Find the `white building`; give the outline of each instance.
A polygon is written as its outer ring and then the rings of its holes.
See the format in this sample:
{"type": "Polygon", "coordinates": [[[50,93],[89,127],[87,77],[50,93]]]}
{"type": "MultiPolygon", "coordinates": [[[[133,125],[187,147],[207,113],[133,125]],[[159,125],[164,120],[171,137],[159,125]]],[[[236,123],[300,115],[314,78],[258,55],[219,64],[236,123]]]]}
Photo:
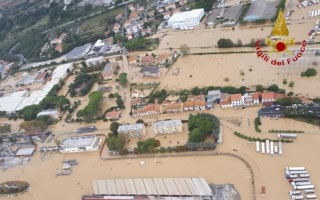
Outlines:
{"type": "Polygon", "coordinates": [[[145,133],[145,129],[144,124],[140,123],[136,124],[130,125],[123,125],[119,126],[117,131],[119,135],[120,134],[123,135],[128,138],[136,137],[140,138],[144,137],[145,133]]]}
{"type": "Polygon", "coordinates": [[[52,79],[65,79],[68,75],[68,69],[71,72],[73,69],[73,65],[72,63],[69,63],[65,64],[57,66],[53,72],[53,74],[51,78],[52,79]]]}
{"type": "Polygon", "coordinates": [[[100,148],[102,141],[100,138],[94,135],[90,135],[92,136],[71,137],[64,139],[60,144],[60,152],[63,153],[81,152],[92,151],[96,151],[100,148]]]}
{"type": "Polygon", "coordinates": [[[181,133],[183,130],[182,121],[180,120],[170,120],[166,121],[159,121],[152,124],[153,131],[154,131],[156,135],[159,134],[177,133],[181,133]]]}
{"type": "Polygon", "coordinates": [[[49,116],[53,118],[53,119],[57,119],[59,118],[61,113],[56,109],[47,109],[49,110],[44,110],[39,113],[38,113],[37,117],[42,116],[49,116]]]}
{"type": "Polygon", "coordinates": [[[102,56],[98,56],[100,57],[95,57],[87,59],[85,62],[88,68],[89,67],[93,67],[97,65],[101,64],[106,61],[104,57],[102,56]]]}
{"type": "Polygon", "coordinates": [[[0,100],[0,111],[6,111],[8,114],[16,111],[16,110],[19,106],[23,99],[28,96],[28,92],[25,90],[23,91],[15,92],[9,95],[10,96],[1,97],[0,100]]]}
{"type": "Polygon", "coordinates": [[[194,27],[200,24],[200,22],[204,15],[204,9],[197,9],[189,11],[173,14],[168,21],[168,26],[169,26],[175,29],[187,27],[190,28],[190,27],[194,27]]]}
{"type": "Polygon", "coordinates": [[[234,94],[230,96],[231,100],[231,103],[233,107],[241,106],[244,105],[244,97],[240,94],[234,94]]]}

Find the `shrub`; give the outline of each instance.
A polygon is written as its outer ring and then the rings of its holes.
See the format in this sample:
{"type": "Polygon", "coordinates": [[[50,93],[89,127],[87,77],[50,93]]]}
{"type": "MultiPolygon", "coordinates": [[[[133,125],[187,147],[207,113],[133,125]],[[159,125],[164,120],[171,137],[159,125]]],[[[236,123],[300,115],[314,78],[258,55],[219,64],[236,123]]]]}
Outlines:
{"type": "Polygon", "coordinates": [[[139,148],[137,147],[136,146],[133,150],[134,155],[135,154],[139,154],[140,152],[139,148]]]}
{"type": "Polygon", "coordinates": [[[160,147],[160,151],[161,153],[165,153],[166,149],[165,147],[160,147]]]}
{"type": "Polygon", "coordinates": [[[128,150],[126,148],[122,148],[119,150],[119,154],[122,155],[127,155],[128,154],[128,150]]]}
{"type": "Polygon", "coordinates": [[[173,148],[169,146],[168,148],[167,146],[167,152],[171,153],[173,150],[173,148]]]}
{"type": "Polygon", "coordinates": [[[226,82],[228,82],[230,79],[227,77],[225,77],[224,80],[226,82]]]}
{"type": "Polygon", "coordinates": [[[289,86],[289,87],[293,87],[294,86],[294,82],[292,81],[290,81],[289,86]]]}
{"type": "Polygon", "coordinates": [[[284,85],[287,84],[287,79],[284,79],[283,82],[284,85]]]}
{"type": "Polygon", "coordinates": [[[317,75],[317,71],[313,68],[308,68],[306,71],[302,72],[301,73],[302,78],[304,76],[308,77],[315,76],[317,75]]]}
{"type": "Polygon", "coordinates": [[[242,70],[240,70],[240,75],[243,76],[245,75],[245,72],[242,70]]]}

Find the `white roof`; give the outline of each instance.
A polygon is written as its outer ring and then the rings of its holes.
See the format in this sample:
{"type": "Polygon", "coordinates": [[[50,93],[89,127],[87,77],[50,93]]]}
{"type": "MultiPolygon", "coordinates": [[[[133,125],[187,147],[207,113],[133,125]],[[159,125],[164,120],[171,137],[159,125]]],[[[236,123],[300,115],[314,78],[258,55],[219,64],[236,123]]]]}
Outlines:
{"type": "Polygon", "coordinates": [[[92,135],[94,136],[87,136],[77,137],[73,137],[67,138],[63,140],[62,141],[60,145],[61,146],[64,148],[70,148],[81,147],[85,147],[92,146],[96,138],[96,136],[92,135]]]}
{"type": "Polygon", "coordinates": [[[204,11],[204,9],[195,9],[193,10],[184,12],[176,13],[171,16],[169,20],[169,22],[170,24],[170,21],[175,22],[179,22],[188,21],[189,19],[193,19],[198,17],[198,16],[202,15],[202,14],[204,11]]]}
{"type": "Polygon", "coordinates": [[[23,91],[15,92],[8,96],[2,97],[0,99],[0,111],[13,112],[14,112],[26,95],[28,94],[26,90],[23,91]]]}
{"type": "Polygon", "coordinates": [[[54,109],[47,109],[49,110],[44,110],[39,113],[38,113],[37,117],[40,116],[47,116],[50,115],[48,116],[55,115],[59,115],[60,113],[58,110],[54,109]]]}
{"type": "Polygon", "coordinates": [[[35,150],[35,148],[26,148],[22,149],[19,149],[16,154],[16,156],[28,156],[32,155],[35,150]]]}
{"type": "Polygon", "coordinates": [[[118,127],[118,131],[126,131],[141,130],[143,128],[143,124],[141,123],[137,123],[139,124],[127,125],[122,125],[118,127]]]}
{"type": "Polygon", "coordinates": [[[152,124],[153,127],[161,128],[164,127],[169,127],[167,126],[171,127],[176,126],[174,127],[182,125],[182,121],[180,120],[167,120],[165,121],[159,121],[152,124]]]}

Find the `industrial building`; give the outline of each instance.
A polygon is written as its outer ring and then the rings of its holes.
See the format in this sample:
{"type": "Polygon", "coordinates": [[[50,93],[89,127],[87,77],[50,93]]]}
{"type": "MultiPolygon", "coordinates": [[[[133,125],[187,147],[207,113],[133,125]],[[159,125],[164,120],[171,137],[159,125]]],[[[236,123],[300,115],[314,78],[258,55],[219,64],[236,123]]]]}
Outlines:
{"type": "Polygon", "coordinates": [[[33,91],[29,96],[29,94],[26,90],[24,91],[15,92],[9,95],[10,96],[1,97],[0,100],[0,111],[6,111],[8,114],[11,113],[21,110],[25,107],[31,105],[36,105],[40,103],[47,95],[50,92],[54,85],[59,84],[60,79],[65,79],[68,75],[68,71],[72,71],[73,69],[73,65],[74,64],[70,63],[68,64],[60,65],[54,70],[52,74],[51,81],[48,81],[41,90],[33,91]]]}
{"type": "Polygon", "coordinates": [[[168,21],[168,26],[172,27],[174,29],[185,28],[189,28],[194,27],[200,24],[200,22],[204,15],[204,9],[197,9],[189,11],[173,14],[168,21]]]}
{"type": "Polygon", "coordinates": [[[102,141],[100,138],[94,135],[90,135],[92,136],[71,137],[64,139],[60,144],[60,152],[63,153],[83,152],[90,151],[96,151],[100,148],[102,141]]]}
{"type": "Polygon", "coordinates": [[[29,157],[33,155],[35,151],[35,148],[33,147],[29,147],[31,148],[22,148],[17,151],[15,155],[18,156],[25,156],[29,157]]]}
{"type": "Polygon", "coordinates": [[[84,45],[79,47],[74,48],[74,49],[67,54],[66,55],[66,59],[69,60],[74,60],[82,58],[86,56],[89,52],[92,46],[92,44],[90,43],[88,43],[84,45]]]}
{"type": "Polygon", "coordinates": [[[196,177],[198,178],[156,178],[134,179],[101,179],[93,180],[93,190],[94,192],[92,196],[84,196],[82,200],[97,199],[172,199],[197,200],[208,199],[212,199],[212,192],[208,184],[204,178],[196,177]]]}
{"type": "Polygon", "coordinates": [[[272,19],[275,15],[277,11],[277,7],[280,1],[278,0],[257,0],[252,2],[249,9],[245,15],[245,16],[243,19],[243,21],[253,22],[259,20],[268,20],[272,19]]]}
{"type": "Polygon", "coordinates": [[[86,58],[85,64],[86,62],[87,67],[94,67],[103,63],[106,61],[104,57],[102,56],[98,56],[100,57],[95,57],[87,59],[86,58]]]}
{"type": "Polygon", "coordinates": [[[179,133],[181,133],[183,130],[182,121],[180,120],[169,120],[165,121],[159,121],[152,124],[153,131],[154,131],[156,135],[161,134],[179,133]]]}
{"type": "Polygon", "coordinates": [[[120,134],[123,135],[128,138],[137,137],[139,138],[144,137],[145,133],[145,129],[144,124],[140,123],[136,124],[130,125],[123,125],[119,126],[117,131],[119,135],[120,134]]]}

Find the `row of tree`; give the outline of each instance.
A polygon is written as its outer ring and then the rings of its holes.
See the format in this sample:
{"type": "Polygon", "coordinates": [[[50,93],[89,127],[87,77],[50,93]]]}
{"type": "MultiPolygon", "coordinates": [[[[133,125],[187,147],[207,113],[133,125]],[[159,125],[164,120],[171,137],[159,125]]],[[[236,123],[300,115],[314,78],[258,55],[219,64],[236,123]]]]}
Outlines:
{"type": "Polygon", "coordinates": [[[82,118],[86,121],[90,121],[95,118],[96,118],[98,114],[101,115],[101,105],[103,98],[103,93],[100,91],[93,91],[89,96],[89,102],[87,106],[86,105],[84,109],[78,111],[76,115],[77,115],[78,118],[82,118]]]}

